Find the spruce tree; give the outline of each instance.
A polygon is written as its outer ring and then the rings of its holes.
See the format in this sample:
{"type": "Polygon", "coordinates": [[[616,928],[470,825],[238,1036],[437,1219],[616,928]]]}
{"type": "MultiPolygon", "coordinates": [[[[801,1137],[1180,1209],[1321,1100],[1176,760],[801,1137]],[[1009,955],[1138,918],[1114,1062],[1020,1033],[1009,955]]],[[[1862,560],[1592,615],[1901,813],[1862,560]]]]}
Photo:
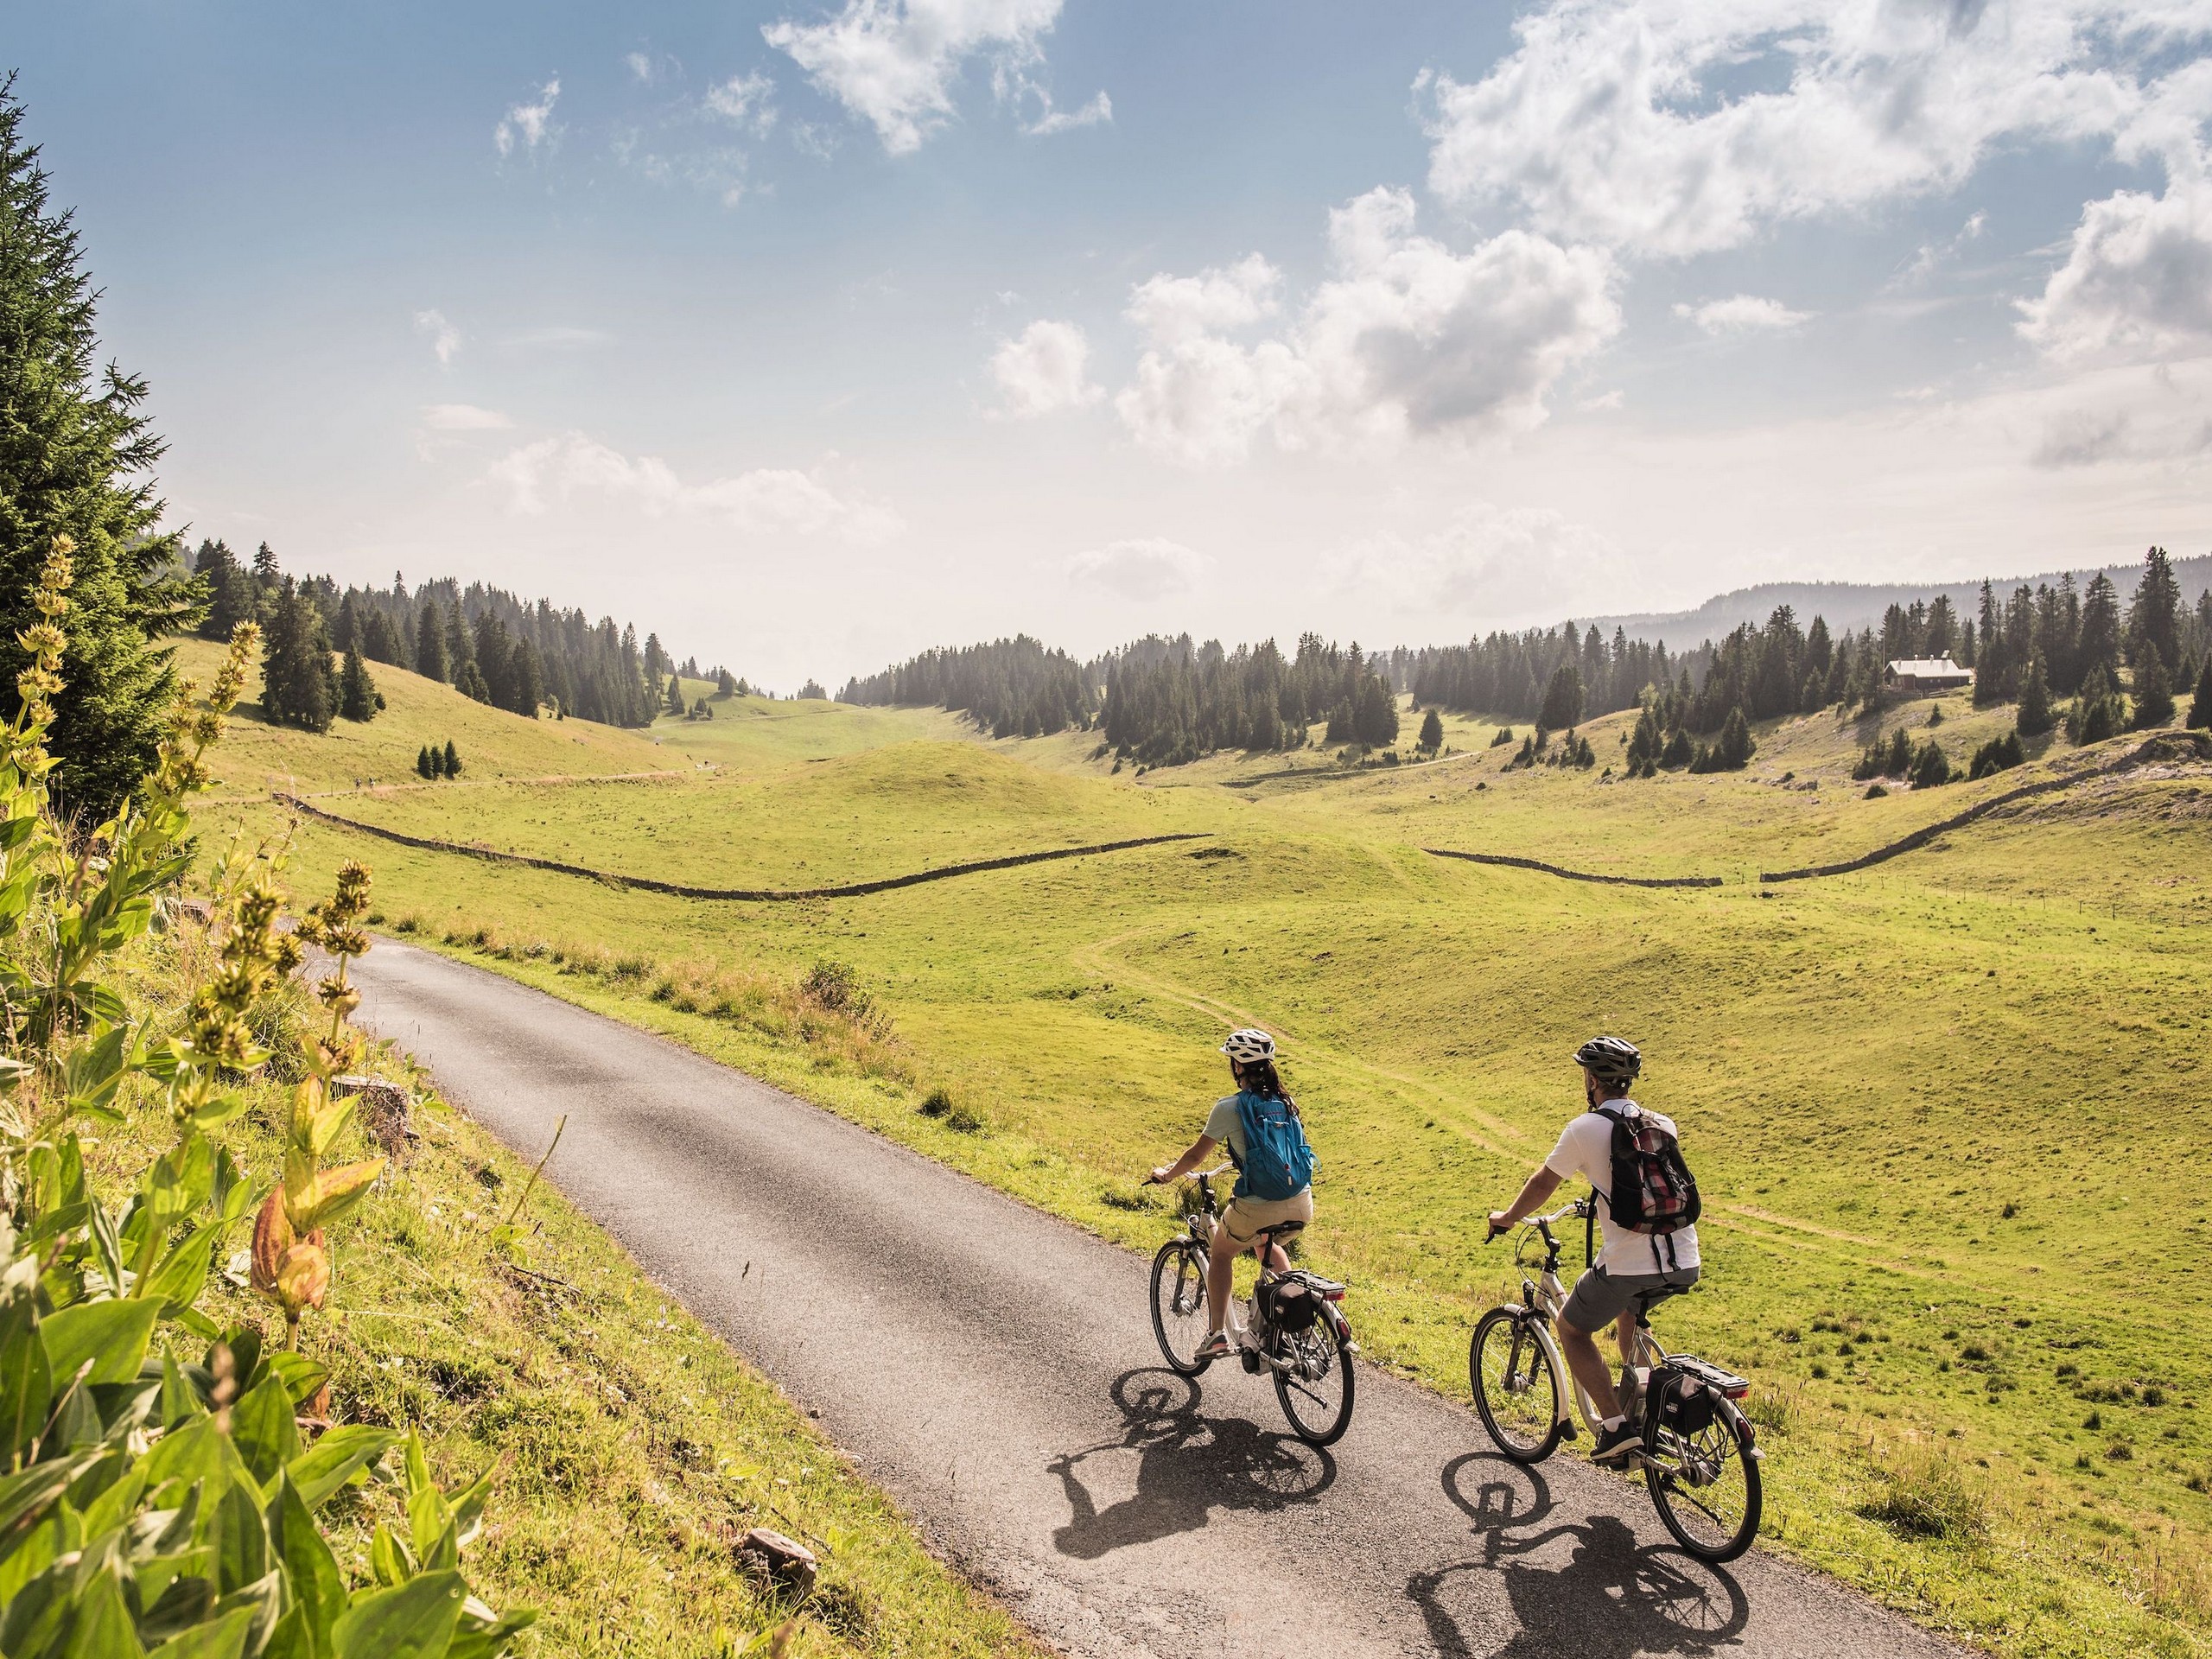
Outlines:
{"type": "Polygon", "coordinates": [[[419,747],[416,766],[418,775],[427,779],[433,779],[437,775],[430,747],[427,743],[419,747]]]}
{"type": "Polygon", "coordinates": [[[1952,772],[1948,758],[1937,742],[1931,738],[1914,753],[1908,775],[1916,788],[1930,788],[1942,785],[1951,780],[1952,772]]]}
{"type": "Polygon", "coordinates": [[[2056,722],[2041,655],[2031,658],[2023,685],[2016,720],[2016,729],[2018,735],[2031,738],[2042,735],[2051,730],[2056,722]]]}
{"type": "Polygon", "coordinates": [[[39,573],[60,535],[73,538],[73,582],[60,624],[67,637],[55,718],[46,743],[58,761],[53,780],[63,810],[97,823],[118,807],[150,765],[176,688],[171,651],[151,641],[199,621],[204,594],[180,569],[181,537],[154,531],[165,510],[149,474],[163,450],[143,408],[149,390],[143,379],[97,363],[96,300],[70,213],[49,206],[48,177],[23,133],[24,113],[10,79],[0,81],[0,712],[12,713],[18,702],[17,676],[30,664],[18,636],[41,620],[32,602],[39,573]]]}
{"type": "Polygon", "coordinates": [[[462,770],[462,764],[455,746],[449,739],[444,747],[442,770],[446,777],[458,777],[462,770]]]}
{"type": "Polygon", "coordinates": [[[359,722],[372,721],[378,709],[378,693],[358,644],[346,649],[340,679],[339,714],[346,720],[359,722]]]}
{"type": "Polygon", "coordinates": [[[1756,747],[1742,708],[1738,705],[1732,709],[1722,728],[1715,750],[1717,770],[1740,770],[1747,766],[1754,753],[1756,747]]]}
{"type": "Polygon", "coordinates": [[[1578,725],[1584,713],[1585,690],[1579,671],[1571,663],[1562,662],[1554,670],[1548,684],[1538,716],[1540,724],[1553,730],[1578,725]]]}
{"type": "Polygon", "coordinates": [[[680,677],[671,672],[666,684],[665,711],[671,715],[681,716],[685,713],[688,706],[683,697],[680,677]]]}
{"type": "Polygon", "coordinates": [[[2212,728],[2212,655],[2209,655],[2197,681],[2187,722],[2190,728],[2197,729],[2212,728]]]}
{"type": "Polygon", "coordinates": [[[2182,612],[2181,594],[2164,549],[2152,546],[2146,555],[2144,571],[2130,605],[2127,620],[2127,653],[2131,665],[2141,670],[2149,654],[2156,654],[2165,665],[2169,677],[2179,665],[2179,621],[2182,612]]]}
{"type": "Polygon", "coordinates": [[[2092,671],[2101,671],[2109,681],[2116,678],[2121,660],[2121,625],[2117,590],[2108,576],[2101,571],[2089,583],[2083,596],[2075,662],[2082,677],[2077,686],[2086,689],[2092,671]]]}
{"type": "Polygon", "coordinates": [[[2115,735],[2125,723],[2125,707],[2103,666],[2096,666],[2087,674],[2067,719],[2067,734],[2070,741],[2083,745],[2098,742],[2115,735]]]}
{"type": "Polygon", "coordinates": [[[1424,750],[1433,753],[1442,747],[1444,737],[1440,719],[1436,709],[1431,708],[1425,715],[1419,734],[1419,747],[1424,750]]]}
{"type": "Polygon", "coordinates": [[[268,605],[264,625],[264,686],[261,702],[264,717],[272,723],[289,725],[316,733],[327,731],[338,710],[341,695],[327,626],[321,612],[289,578],[283,578],[268,605]]]}
{"type": "Polygon", "coordinates": [[[435,599],[426,597],[419,615],[416,631],[415,655],[416,671],[428,678],[449,683],[452,677],[444,620],[435,599]]]}
{"type": "Polygon", "coordinates": [[[489,705],[493,702],[492,692],[478,664],[473,658],[461,661],[454,680],[454,689],[472,700],[489,705]]]}
{"type": "Polygon", "coordinates": [[[2171,724],[2176,715],[2176,704],[2166,666],[2154,642],[2146,642],[2135,677],[2133,713],[2130,722],[2132,729],[2143,730],[2171,724]]]}

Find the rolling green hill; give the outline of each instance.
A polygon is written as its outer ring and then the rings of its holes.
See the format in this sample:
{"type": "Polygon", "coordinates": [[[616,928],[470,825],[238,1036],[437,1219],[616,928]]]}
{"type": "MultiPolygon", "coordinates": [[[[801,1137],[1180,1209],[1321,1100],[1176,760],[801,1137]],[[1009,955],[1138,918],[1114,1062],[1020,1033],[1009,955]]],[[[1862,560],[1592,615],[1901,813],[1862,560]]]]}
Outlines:
{"type": "MultiPolygon", "coordinates": [[[[499,785],[346,802],[364,817],[651,875],[849,874],[1172,828],[1212,831],[1211,841],[956,879],[860,899],[770,906],[693,902],[304,829],[308,868],[359,852],[376,862],[386,923],[731,1059],[1131,1246],[1149,1248],[1168,1223],[1134,1179],[1185,1141],[1219,1084],[1214,1046],[1231,1022],[1276,1030],[1323,1166],[1313,1254],[1353,1280],[1356,1322],[1370,1356],[1463,1395],[1465,1332],[1508,1268],[1479,1231],[1579,1102],[1565,1054],[1597,1028],[1633,1036],[1651,1058],[1645,1099],[1678,1116],[1708,1198],[1708,1286],[1664,1321],[1670,1336],[1755,1376],[1770,1446],[1769,1541],[1999,1653],[2212,1651],[2212,1396],[2211,1211],[2186,1169],[2212,989],[2212,765],[2183,757],[2021,802],[1866,874],[1763,890],[1759,869],[1856,855],[2024,781],[2126,753],[2053,747],[2027,768],[1981,782],[1866,800],[1847,772],[1876,725],[1827,714],[1767,728],[1746,773],[1608,779],[1621,719],[1588,725],[1599,768],[1504,772],[1482,725],[1456,721],[1436,765],[1260,779],[1325,755],[1228,757],[1137,779],[1071,741],[903,744],[630,791],[499,785]],[[715,987],[762,974],[791,982],[821,958],[844,961],[892,1024],[896,1065],[857,1064],[810,1047],[715,987]],[[1433,858],[1425,847],[1500,852],[1611,874],[1714,874],[1725,885],[1686,892],[1605,887],[1433,858]],[[943,1085],[985,1124],[964,1135],[913,1109],[943,1085]]],[[[778,703],[785,757],[866,736],[850,709],[778,703]]],[[[1957,759],[2005,719],[1949,699],[1936,734],[1957,759]]],[[[1927,701],[1888,716],[1925,736],[1927,701]]],[[[283,753],[324,741],[273,734],[283,753]]]]}

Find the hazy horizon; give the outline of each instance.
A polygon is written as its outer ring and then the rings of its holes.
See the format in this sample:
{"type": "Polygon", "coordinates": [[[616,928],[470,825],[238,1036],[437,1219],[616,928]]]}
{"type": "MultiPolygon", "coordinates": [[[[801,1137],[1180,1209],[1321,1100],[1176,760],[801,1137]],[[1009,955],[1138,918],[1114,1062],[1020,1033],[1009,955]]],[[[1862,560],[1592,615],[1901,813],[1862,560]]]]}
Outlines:
{"type": "Polygon", "coordinates": [[[788,690],[810,675],[831,686],[931,645],[1027,632],[1086,656],[1152,631],[1248,640],[1315,627],[1375,645],[1434,643],[1565,616],[1676,612],[1760,582],[1968,582],[1998,571],[2090,568],[2212,546],[2211,13],[2065,1],[1961,9],[1554,3],[1504,11],[981,0],[574,9],[424,7],[314,16],[260,4],[189,15],[100,1],[17,17],[10,60],[58,203],[77,210],[109,353],[150,379],[173,522],[345,582],[478,580],[656,628],[673,648],[788,690]]]}

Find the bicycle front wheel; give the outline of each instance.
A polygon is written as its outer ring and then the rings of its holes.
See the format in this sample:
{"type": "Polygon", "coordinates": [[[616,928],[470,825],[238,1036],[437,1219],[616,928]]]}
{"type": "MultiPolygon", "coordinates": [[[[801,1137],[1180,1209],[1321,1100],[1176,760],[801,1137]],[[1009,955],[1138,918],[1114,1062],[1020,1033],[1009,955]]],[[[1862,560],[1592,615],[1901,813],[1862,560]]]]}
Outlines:
{"type": "Polygon", "coordinates": [[[1471,1338],[1469,1365],[1471,1391],[1482,1423],[1500,1452],[1516,1462],[1534,1465],[1554,1451],[1563,1431],[1560,1417],[1560,1382],[1548,1350],[1539,1339],[1534,1323],[1511,1307],[1498,1307],[1483,1316],[1471,1338]]]}
{"type": "Polygon", "coordinates": [[[1719,1565],[1737,1559],[1751,1547],[1761,1517],[1763,1497],[1759,1461],[1750,1455],[1749,1429],[1729,1403],[1717,1401],[1712,1420],[1695,1433],[1681,1433],[1656,1421],[1647,1427],[1644,1441],[1647,1487],[1663,1524],[1687,1552],[1707,1562],[1719,1565]]]}
{"type": "Polygon", "coordinates": [[[1206,1289],[1207,1253],[1187,1238],[1176,1238],[1163,1245],[1155,1255],[1151,1279],[1152,1320],[1160,1349],[1169,1368],[1181,1376],[1194,1377],[1205,1371],[1211,1361],[1195,1357],[1209,1327],[1206,1289]]]}
{"type": "Polygon", "coordinates": [[[1293,1369],[1274,1370],[1274,1382],[1279,1402],[1297,1437],[1317,1448],[1332,1445],[1346,1433],[1353,1410],[1356,1386],[1349,1335],[1339,1336],[1326,1320],[1318,1320],[1305,1331],[1285,1336],[1281,1342],[1281,1356],[1293,1369]]]}

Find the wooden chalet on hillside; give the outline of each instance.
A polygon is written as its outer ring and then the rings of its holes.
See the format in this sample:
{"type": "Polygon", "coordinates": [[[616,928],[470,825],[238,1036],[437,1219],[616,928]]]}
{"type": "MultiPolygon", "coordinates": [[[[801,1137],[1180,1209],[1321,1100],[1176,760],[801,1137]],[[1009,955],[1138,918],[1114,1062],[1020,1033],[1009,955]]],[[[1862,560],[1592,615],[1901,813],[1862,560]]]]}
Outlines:
{"type": "Polygon", "coordinates": [[[1892,659],[1886,664],[1884,683],[1888,689],[1910,696],[1963,688],[1974,683],[1974,671],[1956,664],[1947,653],[1937,658],[1892,659]]]}

